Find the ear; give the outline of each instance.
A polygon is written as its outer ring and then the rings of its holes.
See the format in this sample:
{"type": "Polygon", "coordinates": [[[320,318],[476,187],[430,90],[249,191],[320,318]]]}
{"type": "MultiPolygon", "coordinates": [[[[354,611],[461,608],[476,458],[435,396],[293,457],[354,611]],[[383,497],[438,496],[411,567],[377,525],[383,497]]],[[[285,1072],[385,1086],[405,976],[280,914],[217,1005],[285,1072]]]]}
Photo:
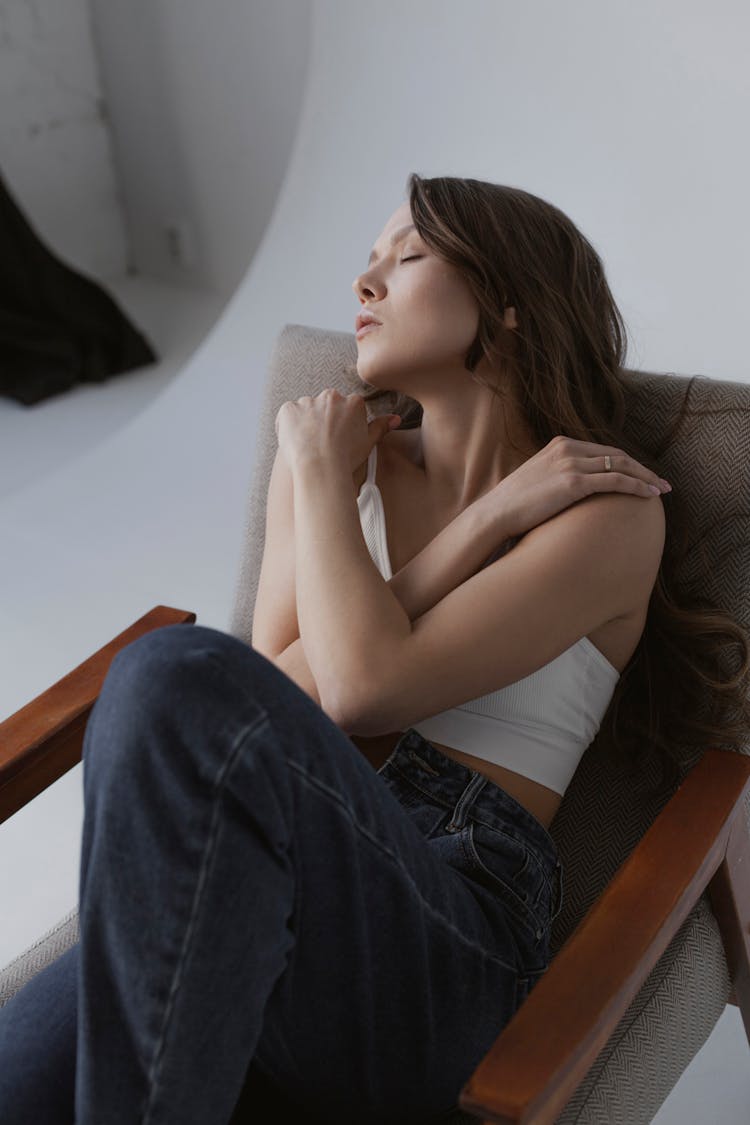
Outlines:
{"type": "Polygon", "coordinates": [[[510,329],[514,329],[518,328],[518,324],[517,320],[515,307],[511,306],[507,306],[504,312],[504,322],[506,327],[510,329]]]}

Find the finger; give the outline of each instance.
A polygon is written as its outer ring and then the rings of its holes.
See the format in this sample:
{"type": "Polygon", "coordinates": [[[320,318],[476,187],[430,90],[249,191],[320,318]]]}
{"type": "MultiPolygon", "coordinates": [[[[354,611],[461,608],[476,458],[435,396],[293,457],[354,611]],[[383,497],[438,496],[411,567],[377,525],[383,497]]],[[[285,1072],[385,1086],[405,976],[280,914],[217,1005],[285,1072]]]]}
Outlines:
{"type": "MultiPolygon", "coordinates": [[[[671,485],[655,472],[643,465],[620,448],[568,437],[564,435],[559,435],[551,441],[570,458],[585,458],[587,472],[610,472],[615,471],[638,478],[647,485],[653,485],[659,489],[660,493],[671,491],[671,485]],[[604,455],[609,455],[611,467],[607,471],[604,459],[604,455]]],[[[647,487],[644,495],[654,495],[647,487]]]]}
{"type": "Polygon", "coordinates": [[[662,491],[661,485],[668,483],[655,472],[621,450],[613,449],[612,453],[608,453],[608,447],[601,446],[602,451],[589,459],[589,464],[593,472],[604,472],[609,473],[615,471],[637,479],[648,485],[654,485],[662,491]],[[610,461],[610,469],[607,469],[605,458],[608,454],[610,461]]]}
{"type": "Polygon", "coordinates": [[[387,432],[392,428],[390,415],[382,415],[375,418],[368,426],[368,431],[372,439],[374,444],[380,442],[387,432]]]}
{"type": "Polygon", "coordinates": [[[658,484],[635,476],[611,470],[592,474],[590,479],[594,485],[594,491],[599,492],[615,491],[638,495],[650,498],[656,495],[661,495],[662,489],[658,484]]]}

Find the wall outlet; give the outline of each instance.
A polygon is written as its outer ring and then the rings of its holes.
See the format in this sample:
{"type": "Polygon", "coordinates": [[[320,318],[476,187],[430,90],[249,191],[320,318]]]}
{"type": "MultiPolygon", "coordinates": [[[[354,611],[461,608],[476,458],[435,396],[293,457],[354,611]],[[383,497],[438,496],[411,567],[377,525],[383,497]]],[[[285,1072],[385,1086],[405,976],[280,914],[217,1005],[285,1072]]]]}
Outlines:
{"type": "Polygon", "coordinates": [[[189,223],[184,219],[168,219],[164,226],[164,230],[167,250],[171,262],[176,266],[183,269],[190,269],[195,263],[194,241],[189,223]]]}

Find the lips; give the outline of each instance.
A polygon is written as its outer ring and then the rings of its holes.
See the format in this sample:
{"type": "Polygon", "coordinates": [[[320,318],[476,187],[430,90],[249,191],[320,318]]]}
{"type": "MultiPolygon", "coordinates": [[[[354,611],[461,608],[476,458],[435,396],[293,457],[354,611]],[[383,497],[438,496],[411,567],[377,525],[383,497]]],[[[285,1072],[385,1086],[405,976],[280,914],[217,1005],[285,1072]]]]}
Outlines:
{"type": "Polygon", "coordinates": [[[370,324],[379,325],[380,323],[374,315],[366,311],[362,311],[357,315],[355,322],[355,330],[357,333],[363,328],[370,324]]]}
{"type": "Polygon", "coordinates": [[[375,321],[365,321],[356,333],[356,338],[359,339],[369,332],[374,330],[381,326],[379,322],[375,321]]]}

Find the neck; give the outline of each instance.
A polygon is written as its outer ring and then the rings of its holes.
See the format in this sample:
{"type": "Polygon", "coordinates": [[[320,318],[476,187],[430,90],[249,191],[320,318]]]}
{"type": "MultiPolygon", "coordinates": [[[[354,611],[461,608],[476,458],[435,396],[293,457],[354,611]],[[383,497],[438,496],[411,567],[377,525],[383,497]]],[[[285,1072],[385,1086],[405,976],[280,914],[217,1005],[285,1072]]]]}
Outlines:
{"type": "Polygon", "coordinates": [[[438,403],[423,406],[422,426],[414,431],[413,460],[423,473],[427,486],[443,506],[458,513],[501,482],[541,448],[526,427],[520,426],[510,410],[488,410],[485,404],[473,411],[459,413],[449,404],[438,403]]]}

